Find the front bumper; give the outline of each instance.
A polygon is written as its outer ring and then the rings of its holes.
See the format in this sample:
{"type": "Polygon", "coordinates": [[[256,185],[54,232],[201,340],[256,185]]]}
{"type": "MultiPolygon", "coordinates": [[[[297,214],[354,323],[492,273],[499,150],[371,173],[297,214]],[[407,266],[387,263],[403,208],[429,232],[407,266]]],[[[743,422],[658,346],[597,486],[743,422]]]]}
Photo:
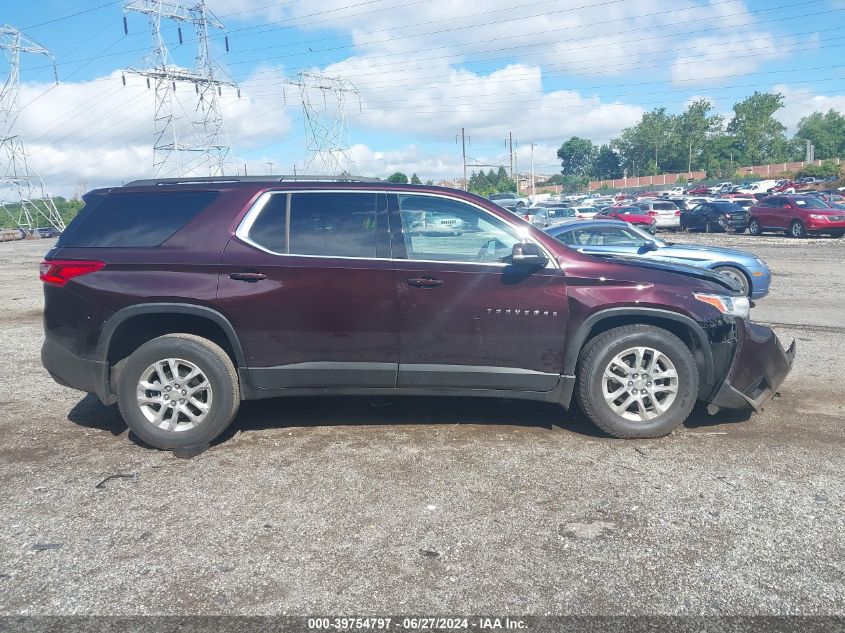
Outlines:
{"type": "Polygon", "coordinates": [[[720,409],[752,409],[758,412],[766,402],[772,398],[789,373],[793,364],[796,348],[795,340],[786,351],[776,335],[770,328],[748,322],[742,319],[736,319],[736,351],[725,378],[709,400],[710,411],[714,412],[720,409]]]}

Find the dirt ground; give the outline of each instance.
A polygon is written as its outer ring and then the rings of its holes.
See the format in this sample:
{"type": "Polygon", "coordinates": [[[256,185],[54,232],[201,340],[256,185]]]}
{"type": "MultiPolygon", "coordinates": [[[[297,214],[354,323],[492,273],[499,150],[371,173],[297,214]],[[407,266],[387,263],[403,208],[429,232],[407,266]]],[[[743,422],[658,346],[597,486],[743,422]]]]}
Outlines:
{"type": "Polygon", "coordinates": [[[116,408],[54,383],[40,365],[42,295],[37,275],[38,262],[52,241],[0,243],[0,615],[69,614],[433,614],[841,614],[845,611],[845,461],[845,398],[840,381],[845,373],[845,240],[703,235],[676,239],[740,247],[762,256],[775,272],[772,292],[751,311],[757,321],[771,324],[784,342],[799,339],[794,371],[766,410],[746,421],[740,415],[696,410],[684,428],[663,439],[638,441],[608,439],[580,418],[550,405],[479,400],[392,398],[291,399],[246,403],[225,440],[190,461],[132,443],[116,408]]]}

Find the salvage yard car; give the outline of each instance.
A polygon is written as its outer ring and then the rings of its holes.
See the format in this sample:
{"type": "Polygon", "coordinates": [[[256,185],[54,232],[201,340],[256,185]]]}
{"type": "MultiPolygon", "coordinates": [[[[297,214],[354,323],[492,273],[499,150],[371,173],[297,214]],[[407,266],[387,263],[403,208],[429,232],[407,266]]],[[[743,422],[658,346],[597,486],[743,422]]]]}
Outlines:
{"type": "Polygon", "coordinates": [[[548,229],[545,231],[565,244],[582,252],[595,255],[622,255],[632,257],[642,257],[650,260],[680,263],[706,268],[728,276],[737,283],[743,294],[757,300],[768,294],[772,275],[767,265],[753,254],[738,250],[701,245],[681,244],[663,241],[633,226],[628,227],[617,221],[596,220],[590,223],[568,222],[548,229]]]}
{"type": "Polygon", "coordinates": [[[503,397],[579,406],[599,428],[617,437],[654,437],[667,434],[686,420],[697,400],[718,408],[761,409],[790,372],[796,346],[785,350],[772,330],[749,320],[750,302],[734,279],[705,269],[632,257],[593,257],[557,240],[484,198],[452,189],[349,178],[301,180],[282,177],[235,177],[140,181],[87,193],[82,209],[40,264],[45,296],[43,365],[59,383],[97,395],[106,404],[117,403],[123,418],[138,438],[154,447],[172,448],[208,445],[230,425],[242,399],[347,394],[503,397]],[[413,229],[420,211],[460,219],[462,233],[428,234],[413,229]]]}
{"type": "Polygon", "coordinates": [[[764,198],[749,210],[748,228],[750,234],[758,236],[769,231],[785,232],[789,236],[796,238],[803,238],[810,234],[826,234],[838,238],[845,235],[845,211],[840,208],[832,207],[820,199],[807,195],[777,195],[764,198]]]}
{"type": "Polygon", "coordinates": [[[727,232],[743,233],[746,228],[749,214],[743,207],[727,200],[716,200],[698,205],[690,210],[682,210],[680,217],[680,231],[727,232]]]}

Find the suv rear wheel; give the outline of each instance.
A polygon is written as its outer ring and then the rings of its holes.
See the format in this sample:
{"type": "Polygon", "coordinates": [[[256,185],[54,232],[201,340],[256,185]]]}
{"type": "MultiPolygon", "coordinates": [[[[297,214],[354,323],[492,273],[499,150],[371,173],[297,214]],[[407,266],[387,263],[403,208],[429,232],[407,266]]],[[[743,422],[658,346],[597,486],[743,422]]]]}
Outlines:
{"type": "Polygon", "coordinates": [[[610,435],[621,438],[648,438],[666,435],[682,423],[689,415],[696,401],[699,387],[698,367],[690,350],[677,336],[659,327],[638,324],[615,328],[601,334],[589,341],[582,351],[577,366],[576,397],[580,406],[589,419],[610,435]]]}
{"type": "Polygon", "coordinates": [[[168,449],[208,444],[225,430],[234,418],[240,402],[237,373],[231,360],[222,348],[207,339],[189,334],[172,334],[156,338],[142,345],[129,356],[121,373],[118,388],[118,400],[120,411],[129,428],[143,441],[158,448],[168,449]]]}
{"type": "Polygon", "coordinates": [[[763,232],[760,224],[758,219],[752,218],[749,222],[748,227],[749,233],[754,236],[761,236],[763,232]]]}

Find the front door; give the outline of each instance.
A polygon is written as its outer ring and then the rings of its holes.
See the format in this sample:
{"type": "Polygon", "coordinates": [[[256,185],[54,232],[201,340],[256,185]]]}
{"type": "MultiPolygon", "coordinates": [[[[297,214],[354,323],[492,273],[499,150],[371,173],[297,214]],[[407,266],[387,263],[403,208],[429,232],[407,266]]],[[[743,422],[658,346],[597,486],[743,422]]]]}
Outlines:
{"type": "Polygon", "coordinates": [[[509,264],[513,245],[525,240],[519,229],[479,206],[435,194],[390,194],[392,244],[400,313],[399,387],[425,387],[473,389],[511,389],[525,391],[549,391],[558,384],[562,370],[568,309],[564,275],[554,262],[543,268],[527,269],[509,264]]]}
{"type": "Polygon", "coordinates": [[[395,387],[398,362],[398,313],[394,279],[389,253],[385,193],[346,190],[319,192],[268,192],[261,196],[223,252],[219,281],[218,306],[236,329],[245,353],[252,381],[258,388],[395,387]]]}

